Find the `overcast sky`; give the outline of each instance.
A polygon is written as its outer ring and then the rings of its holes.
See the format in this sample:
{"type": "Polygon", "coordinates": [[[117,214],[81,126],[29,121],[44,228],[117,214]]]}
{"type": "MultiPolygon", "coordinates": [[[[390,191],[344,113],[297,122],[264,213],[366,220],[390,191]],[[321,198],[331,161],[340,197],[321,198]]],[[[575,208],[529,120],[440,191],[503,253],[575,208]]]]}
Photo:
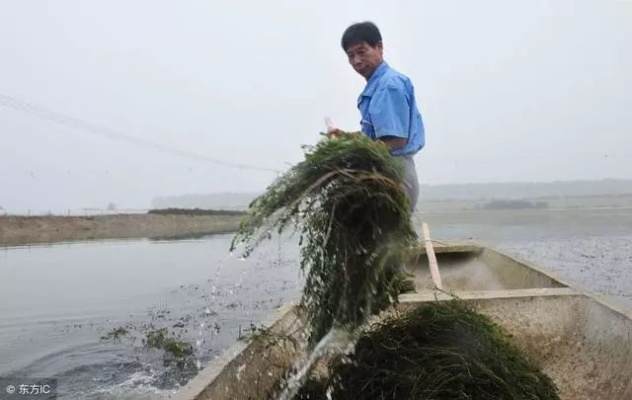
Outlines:
{"type": "Polygon", "coordinates": [[[37,114],[17,110],[15,101],[31,103],[160,146],[233,163],[283,170],[302,159],[302,145],[315,143],[328,115],[341,129],[360,129],[356,99],[365,82],[351,69],[339,44],[342,32],[350,23],[370,19],[382,29],[387,62],[412,78],[426,127],[427,146],[416,157],[421,184],[616,178],[632,178],[632,0],[468,1],[274,1],[169,1],[1,0],[0,19],[0,206],[11,210],[104,207],[112,200],[122,207],[147,207],[153,195],[263,190],[276,175],[272,172],[224,167],[211,162],[159,152],[154,148],[37,118],[37,114]]]}

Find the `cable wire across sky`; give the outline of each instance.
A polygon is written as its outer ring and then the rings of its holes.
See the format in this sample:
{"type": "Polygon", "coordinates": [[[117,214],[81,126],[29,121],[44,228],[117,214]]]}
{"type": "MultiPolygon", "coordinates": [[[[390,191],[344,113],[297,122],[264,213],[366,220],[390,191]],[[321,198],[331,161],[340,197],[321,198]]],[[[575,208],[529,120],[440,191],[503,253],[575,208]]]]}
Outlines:
{"type": "Polygon", "coordinates": [[[53,111],[37,105],[18,100],[10,96],[0,94],[0,105],[44,120],[51,121],[70,128],[83,132],[111,139],[115,139],[164,153],[174,155],[199,161],[211,163],[226,167],[244,170],[250,170],[280,173],[282,172],[276,169],[245,164],[228,162],[190,151],[176,149],[132,136],[126,134],[110,128],[105,127],[77,118],[58,112],[53,111]]]}
{"type": "MultiPolygon", "coordinates": [[[[0,105],[13,110],[25,113],[37,118],[53,122],[81,132],[129,143],[163,153],[214,164],[229,168],[276,173],[281,174],[280,170],[268,167],[264,167],[250,164],[236,163],[223,160],[186,150],[175,149],[170,147],[126,134],[116,130],[45,108],[41,106],[19,100],[13,97],[0,94],[0,105]]],[[[458,165],[465,165],[497,163],[512,160],[522,159],[530,161],[555,158],[560,159],[570,154],[545,155],[541,154],[522,154],[520,155],[509,155],[490,157],[460,157],[456,158],[450,157],[440,158],[434,157],[435,160],[443,160],[458,165]]],[[[628,155],[600,154],[593,154],[584,156],[598,162],[613,161],[632,158],[628,155]]]]}

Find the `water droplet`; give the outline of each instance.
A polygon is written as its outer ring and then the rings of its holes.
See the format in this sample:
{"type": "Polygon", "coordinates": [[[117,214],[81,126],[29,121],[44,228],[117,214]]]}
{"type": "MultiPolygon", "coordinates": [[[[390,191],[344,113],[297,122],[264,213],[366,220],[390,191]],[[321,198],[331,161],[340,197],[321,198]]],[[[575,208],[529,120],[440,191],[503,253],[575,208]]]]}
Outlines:
{"type": "Polygon", "coordinates": [[[301,366],[294,364],[296,372],[289,377],[286,383],[287,385],[280,394],[277,399],[284,400],[293,398],[301,387],[308,374],[320,358],[327,354],[340,355],[348,354],[354,350],[357,339],[352,337],[351,333],[340,329],[332,328],[320,341],[315,347],[305,364],[301,366]]]}

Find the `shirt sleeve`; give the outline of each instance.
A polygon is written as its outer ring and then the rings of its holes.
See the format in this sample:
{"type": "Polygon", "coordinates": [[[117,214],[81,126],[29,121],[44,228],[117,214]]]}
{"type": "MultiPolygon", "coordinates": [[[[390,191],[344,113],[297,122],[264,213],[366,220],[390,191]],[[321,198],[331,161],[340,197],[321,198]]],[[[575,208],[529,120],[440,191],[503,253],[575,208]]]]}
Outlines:
{"type": "Polygon", "coordinates": [[[401,85],[391,84],[387,84],[386,86],[377,90],[371,99],[369,110],[371,121],[377,138],[385,136],[393,136],[401,138],[408,138],[409,127],[410,123],[410,106],[404,89],[401,85]]]}

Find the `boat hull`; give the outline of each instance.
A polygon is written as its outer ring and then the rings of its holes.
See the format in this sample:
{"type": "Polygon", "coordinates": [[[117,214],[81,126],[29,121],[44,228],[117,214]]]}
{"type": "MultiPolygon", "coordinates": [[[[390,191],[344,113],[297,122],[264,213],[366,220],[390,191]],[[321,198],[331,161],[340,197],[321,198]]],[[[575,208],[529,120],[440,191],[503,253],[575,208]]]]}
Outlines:
{"type": "MultiPolygon", "coordinates": [[[[409,266],[414,278],[417,292],[400,295],[397,307],[402,310],[431,301],[447,301],[456,297],[470,304],[479,312],[488,316],[504,328],[512,336],[512,340],[552,378],[561,390],[562,398],[594,400],[632,399],[632,316],[630,311],[604,297],[568,282],[536,265],[490,248],[470,244],[436,246],[435,251],[443,283],[443,291],[434,291],[424,248],[420,247],[413,252],[409,266]]],[[[264,399],[273,393],[284,372],[293,365],[305,359],[304,343],[297,332],[303,322],[296,307],[289,304],[281,307],[263,324],[270,332],[289,336],[293,340],[238,342],[221,357],[213,361],[185,386],[175,397],[180,400],[264,399]]]]}

